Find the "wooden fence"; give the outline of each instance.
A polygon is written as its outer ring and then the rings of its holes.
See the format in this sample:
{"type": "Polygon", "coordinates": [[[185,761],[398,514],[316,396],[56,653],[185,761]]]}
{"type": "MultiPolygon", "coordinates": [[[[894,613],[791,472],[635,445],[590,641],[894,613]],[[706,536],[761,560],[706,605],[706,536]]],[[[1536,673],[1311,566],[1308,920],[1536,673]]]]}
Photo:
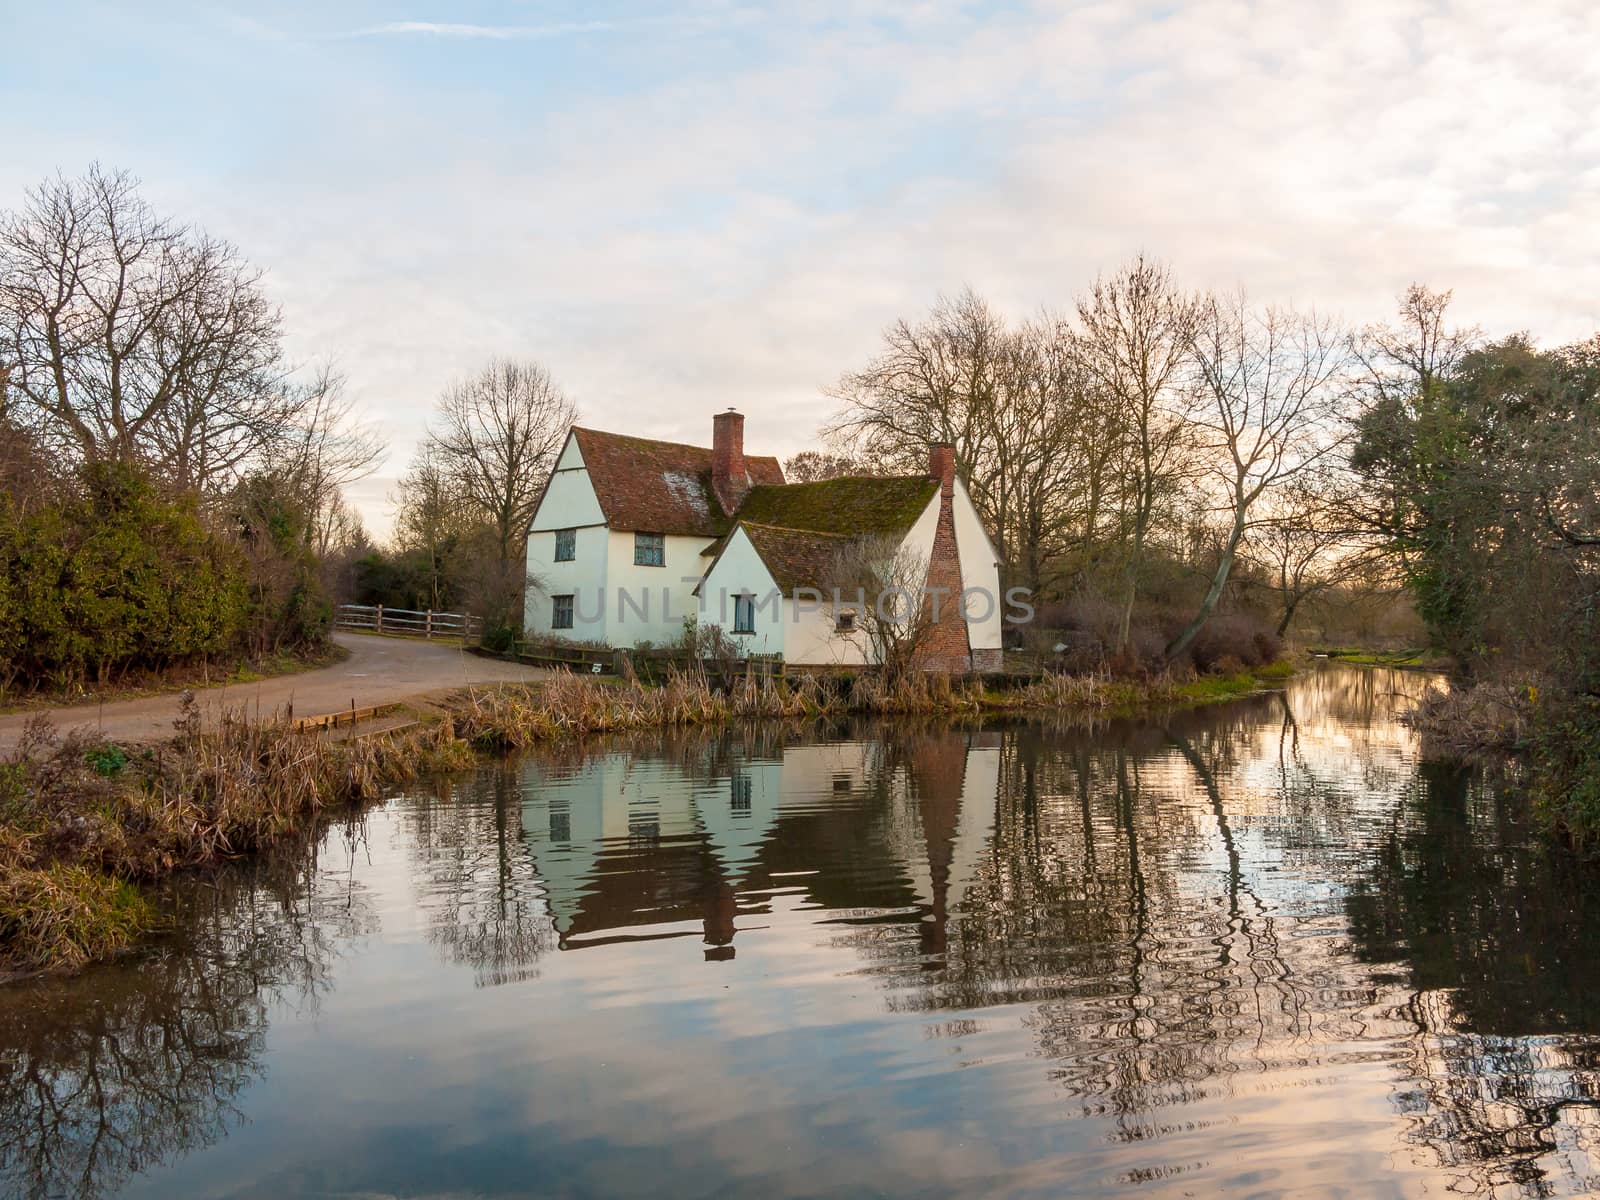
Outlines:
{"type": "Polygon", "coordinates": [[[483,630],[483,618],[459,613],[395,609],[382,606],[345,605],[338,605],[335,615],[335,628],[350,631],[469,641],[480,638],[483,630]]]}
{"type": "Polygon", "coordinates": [[[544,667],[564,667],[575,673],[613,673],[616,669],[616,651],[605,647],[592,647],[552,640],[546,641],[523,640],[516,643],[515,657],[526,664],[544,667]]]}
{"type": "Polygon", "coordinates": [[[750,675],[763,679],[783,676],[784,667],[781,657],[762,655],[725,662],[712,659],[697,659],[685,652],[670,648],[659,648],[640,651],[580,645],[552,640],[525,640],[517,643],[515,657],[521,662],[542,667],[563,668],[582,674],[613,674],[626,677],[631,673],[648,682],[661,682],[673,670],[687,673],[697,671],[705,675],[714,686],[725,686],[750,675]]]}

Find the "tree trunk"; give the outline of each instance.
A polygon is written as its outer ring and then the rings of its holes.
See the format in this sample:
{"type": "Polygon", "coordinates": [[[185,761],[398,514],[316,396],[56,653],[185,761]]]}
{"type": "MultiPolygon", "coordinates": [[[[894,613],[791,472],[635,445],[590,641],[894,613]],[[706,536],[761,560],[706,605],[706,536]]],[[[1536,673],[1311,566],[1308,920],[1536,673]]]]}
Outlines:
{"type": "Polygon", "coordinates": [[[1275,630],[1276,634],[1280,639],[1285,637],[1298,604],[1298,600],[1285,604],[1283,614],[1275,630]]]}
{"type": "Polygon", "coordinates": [[[1224,590],[1238,546],[1242,540],[1245,527],[1245,509],[1241,506],[1236,509],[1233,525],[1227,542],[1220,557],[1218,566],[1207,592],[1196,615],[1165,649],[1163,657],[1169,665],[1190,646],[1213,612],[1224,590]]]}

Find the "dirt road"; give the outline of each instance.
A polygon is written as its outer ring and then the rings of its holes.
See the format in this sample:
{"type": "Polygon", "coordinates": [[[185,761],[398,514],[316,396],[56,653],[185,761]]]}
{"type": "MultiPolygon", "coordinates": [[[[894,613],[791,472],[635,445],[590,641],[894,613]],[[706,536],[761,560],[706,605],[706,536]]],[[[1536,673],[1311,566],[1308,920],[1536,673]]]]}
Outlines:
{"type": "MultiPolygon", "coordinates": [[[[547,671],[470,655],[456,647],[406,639],[341,633],[333,638],[350,652],[348,659],[333,666],[289,676],[196,691],[209,724],[225,706],[267,715],[291,705],[297,718],[440,696],[469,684],[532,681],[549,676],[547,671]]],[[[127,742],[156,740],[170,735],[179,712],[179,696],[175,694],[105,704],[75,706],[0,715],[0,753],[13,748],[28,720],[43,711],[62,732],[79,727],[97,728],[106,739],[127,742]]]]}

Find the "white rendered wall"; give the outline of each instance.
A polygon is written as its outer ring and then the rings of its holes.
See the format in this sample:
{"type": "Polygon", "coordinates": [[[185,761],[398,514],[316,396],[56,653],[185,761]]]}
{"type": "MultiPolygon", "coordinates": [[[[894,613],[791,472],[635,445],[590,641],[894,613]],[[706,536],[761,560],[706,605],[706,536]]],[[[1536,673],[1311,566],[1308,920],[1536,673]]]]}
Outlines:
{"type": "Polygon", "coordinates": [[[539,587],[529,586],[525,608],[525,627],[530,635],[585,641],[607,642],[607,625],[602,600],[606,593],[608,531],[603,525],[576,528],[574,559],[563,562],[554,562],[555,531],[534,530],[529,537],[529,576],[541,582],[539,587]],[[574,595],[574,623],[572,629],[555,629],[552,624],[554,595],[574,595]]]}
{"type": "Polygon", "coordinates": [[[714,539],[674,535],[664,537],[664,567],[636,565],[634,531],[609,531],[606,550],[605,593],[607,641],[615,647],[635,647],[641,640],[659,644],[675,641],[682,635],[684,616],[697,614],[698,602],[692,592],[710,560],[701,553],[714,539]]]}
{"type": "Polygon", "coordinates": [[[781,599],[775,603],[772,597],[777,588],[768,570],[741,526],[735,531],[700,588],[698,619],[702,624],[720,626],[745,655],[785,653],[785,606],[781,599]],[[734,634],[734,597],[742,594],[754,595],[756,603],[752,634],[734,634]]]}
{"type": "Polygon", "coordinates": [[[1001,648],[1005,599],[1001,593],[997,557],[979,515],[963,483],[958,479],[954,490],[953,513],[961,569],[963,590],[982,589],[986,597],[973,596],[968,606],[970,617],[968,624],[969,643],[973,650],[1001,648]]]}
{"type": "Polygon", "coordinates": [[[525,629],[529,635],[585,640],[607,641],[605,614],[599,611],[598,599],[605,593],[607,574],[607,534],[604,518],[575,438],[569,437],[530,527],[527,548],[527,569],[531,581],[525,600],[525,629]],[[575,596],[575,626],[569,630],[552,629],[552,595],[571,594],[575,596]],[[555,529],[575,528],[575,559],[565,562],[554,561],[555,529]]]}
{"type": "Polygon", "coordinates": [[[530,526],[534,530],[548,530],[605,524],[605,519],[575,439],[569,437],[530,526]]]}
{"type": "Polygon", "coordinates": [[[917,567],[914,577],[920,586],[925,583],[928,566],[931,560],[934,540],[936,534],[940,509],[940,497],[936,491],[928,505],[910,528],[902,544],[903,548],[908,551],[917,567]]]}
{"type": "Polygon", "coordinates": [[[786,594],[777,604],[771,599],[777,588],[768,569],[742,527],[737,529],[701,586],[702,623],[720,625],[744,654],[782,654],[787,663],[810,665],[858,665],[866,661],[864,633],[851,637],[838,635],[830,596],[819,605],[806,593],[800,601],[786,594]],[[735,595],[748,594],[756,597],[752,634],[733,634],[735,595]]]}
{"type": "Polygon", "coordinates": [[[869,661],[869,638],[858,628],[853,634],[841,635],[836,630],[837,619],[829,596],[819,608],[809,598],[798,601],[789,598],[785,602],[785,662],[806,665],[860,665],[869,661]]]}

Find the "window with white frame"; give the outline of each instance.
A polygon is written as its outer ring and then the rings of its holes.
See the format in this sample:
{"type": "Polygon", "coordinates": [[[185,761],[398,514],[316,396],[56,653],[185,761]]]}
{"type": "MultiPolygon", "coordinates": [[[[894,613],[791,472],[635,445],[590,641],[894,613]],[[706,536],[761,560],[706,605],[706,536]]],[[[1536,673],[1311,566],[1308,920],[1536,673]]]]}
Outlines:
{"type": "Polygon", "coordinates": [[[836,632],[843,634],[853,634],[856,630],[856,624],[857,612],[852,609],[843,609],[836,614],[836,632]]]}
{"type": "Polygon", "coordinates": [[[575,550],[576,528],[555,530],[555,546],[554,561],[561,562],[575,560],[575,550]]]}
{"type": "Polygon", "coordinates": [[[733,634],[754,634],[754,619],[755,599],[753,595],[747,594],[734,596],[734,613],[733,634]]]}

